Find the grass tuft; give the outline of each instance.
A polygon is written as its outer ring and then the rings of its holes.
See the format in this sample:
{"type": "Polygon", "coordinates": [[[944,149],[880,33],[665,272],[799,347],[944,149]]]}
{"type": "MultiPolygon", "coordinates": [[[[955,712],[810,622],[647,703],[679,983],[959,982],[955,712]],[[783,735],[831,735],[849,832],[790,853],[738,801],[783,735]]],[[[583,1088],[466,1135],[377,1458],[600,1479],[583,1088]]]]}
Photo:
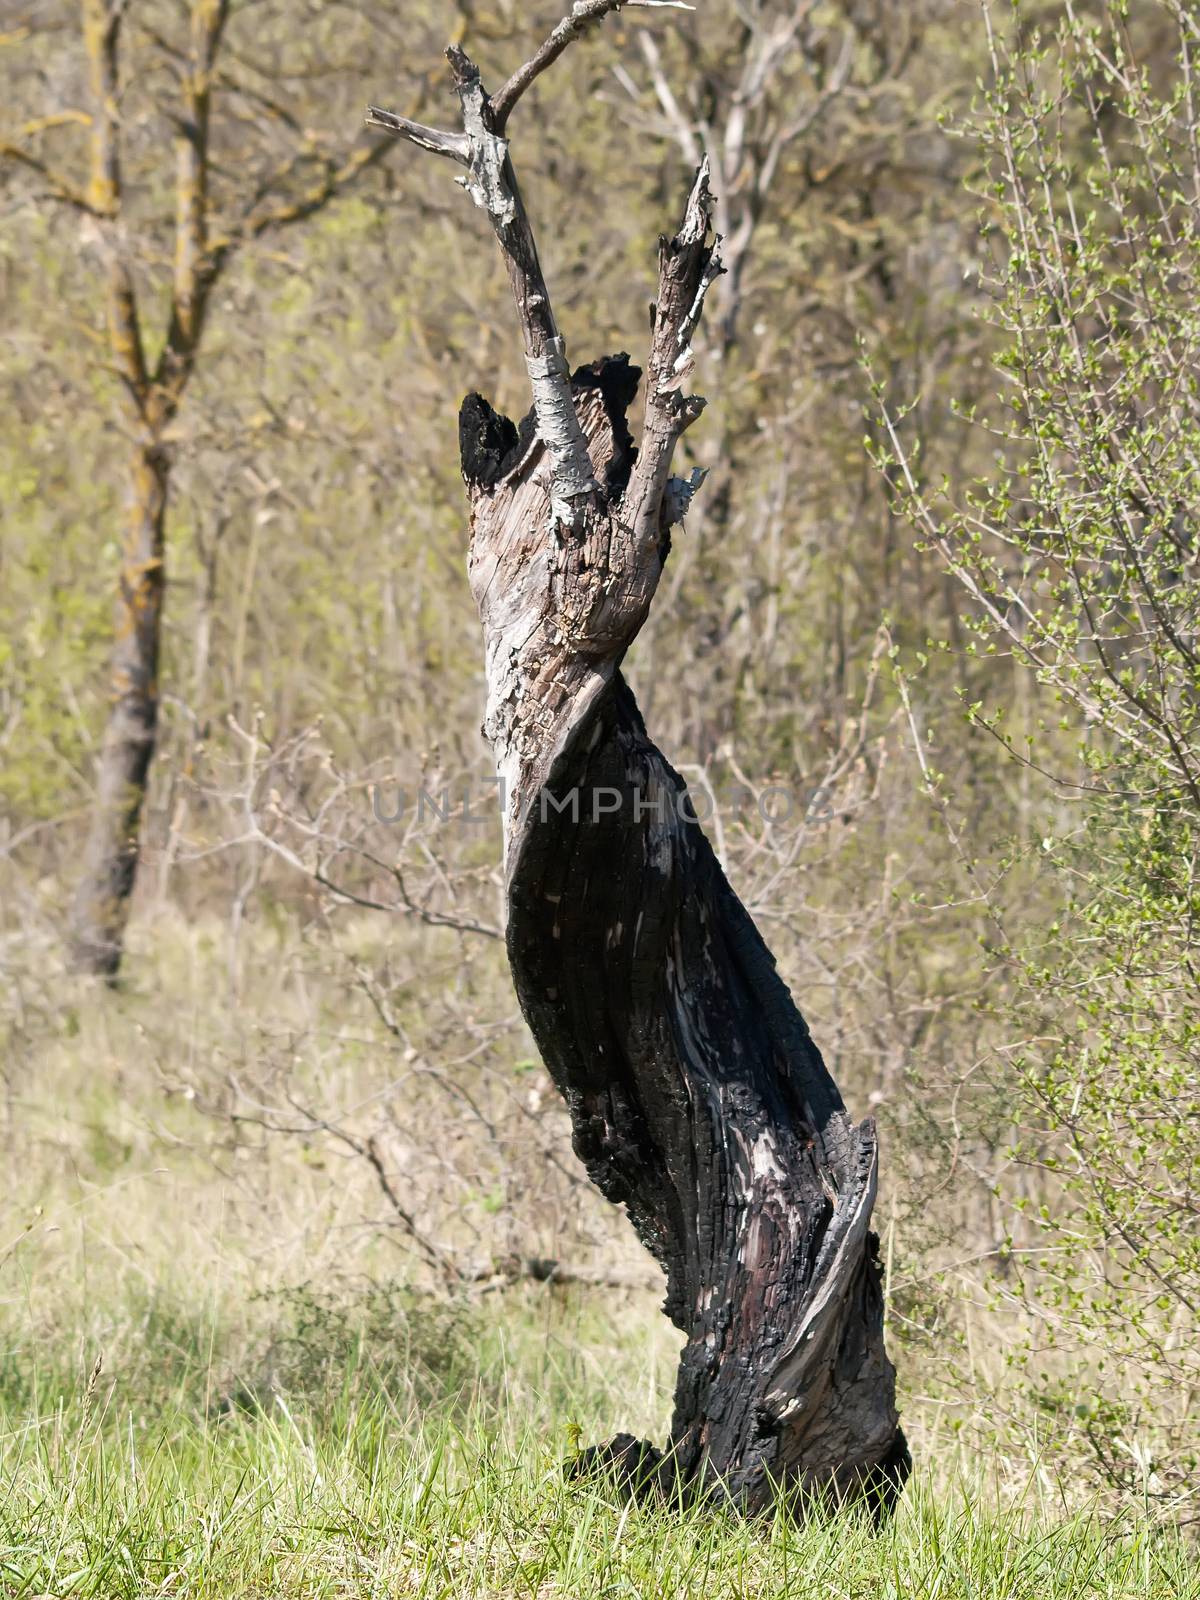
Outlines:
{"type": "Polygon", "coordinates": [[[357,1300],[307,1287],[259,1297],[256,1328],[238,1337],[158,1301],[130,1307],[113,1352],[78,1355],[89,1334],[36,1350],[16,1339],[0,1385],[0,1591],[7,1596],[150,1597],[438,1597],[477,1600],[799,1595],[984,1600],[1189,1600],[1200,1595],[1200,1570],[1183,1538],[1156,1527],[1063,1513],[1046,1473],[1033,1473],[1021,1489],[953,1478],[943,1460],[923,1463],[892,1525],[880,1534],[854,1513],[796,1522],[784,1513],[750,1526],[718,1513],[615,1506],[598,1487],[568,1483],[562,1471],[576,1426],[589,1438],[623,1425],[661,1433],[664,1423],[649,1339],[624,1342],[595,1296],[527,1290],[464,1307],[424,1300],[397,1288],[373,1287],[357,1300]]]}

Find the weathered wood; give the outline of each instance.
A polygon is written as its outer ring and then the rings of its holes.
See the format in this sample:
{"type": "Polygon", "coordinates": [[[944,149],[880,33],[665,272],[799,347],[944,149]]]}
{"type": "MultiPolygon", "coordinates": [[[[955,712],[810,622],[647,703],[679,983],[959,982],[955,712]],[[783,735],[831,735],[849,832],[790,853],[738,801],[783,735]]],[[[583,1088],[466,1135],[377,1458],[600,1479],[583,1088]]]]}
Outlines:
{"type": "Polygon", "coordinates": [[[508,153],[475,67],[450,51],[470,146],[468,191],[490,216],[508,269],[530,369],[534,408],[519,426],[469,394],[459,415],[462,465],[471,507],[470,582],[482,621],[487,679],[486,731],[503,785],[509,958],[521,1007],[572,1118],[575,1148],[596,1185],[626,1212],[667,1275],[666,1312],[685,1335],[667,1451],[622,1436],[580,1458],[579,1471],[606,1467],[625,1488],[723,1496],[748,1513],[767,1507],[777,1491],[866,1497],[882,1512],[896,1498],[909,1466],[883,1341],[881,1275],[870,1220],[878,1172],[874,1124],[852,1121],[767,948],[725,877],[688,803],[686,786],[650,739],[619,666],[648,614],[677,523],[700,479],[671,477],[672,451],[704,405],[683,388],[706,291],[720,271],[706,164],[698,171],[679,230],[661,243],[642,436],[636,449],[625,418],[641,376],[623,354],[566,373],[565,354],[508,153]]]}

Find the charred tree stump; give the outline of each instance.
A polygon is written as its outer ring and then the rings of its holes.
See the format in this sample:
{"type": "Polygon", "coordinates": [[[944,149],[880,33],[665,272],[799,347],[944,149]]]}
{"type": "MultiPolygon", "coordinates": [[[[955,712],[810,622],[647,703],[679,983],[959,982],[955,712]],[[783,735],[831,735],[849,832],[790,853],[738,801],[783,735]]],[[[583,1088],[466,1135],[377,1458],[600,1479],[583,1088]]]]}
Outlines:
{"type": "Polygon", "coordinates": [[[520,1002],[548,1069],[571,1111],[575,1149],[606,1198],[622,1206],[667,1275],[666,1313],[686,1335],[667,1450],[622,1436],[581,1456],[576,1470],[606,1469],[629,1491],[720,1497],[747,1513],[767,1508],[778,1494],[866,1500],[882,1515],[900,1492],[910,1464],[895,1405],[895,1374],[884,1348],[880,1265],[870,1223],[878,1172],[874,1124],[854,1123],[757,929],[728,883],[688,803],[685,784],[650,739],[619,666],[647,616],[677,525],[702,476],[671,477],[673,447],[705,405],[683,388],[707,288],[721,270],[706,165],[697,173],[678,232],[661,241],[641,440],[635,445],[626,418],[642,374],[621,354],[570,372],[502,130],[521,92],[588,23],[617,8],[616,0],[581,0],[528,64],[490,99],[472,62],[456,48],[447,51],[462,105],[463,132],[441,132],[374,109],[368,120],[464,166],[463,184],[492,221],[511,280],[531,382],[534,408],[518,426],[473,393],[460,409],[460,450],[471,510],[469,577],[482,622],[488,691],[484,725],[502,785],[508,909],[507,950],[520,1002]]]}

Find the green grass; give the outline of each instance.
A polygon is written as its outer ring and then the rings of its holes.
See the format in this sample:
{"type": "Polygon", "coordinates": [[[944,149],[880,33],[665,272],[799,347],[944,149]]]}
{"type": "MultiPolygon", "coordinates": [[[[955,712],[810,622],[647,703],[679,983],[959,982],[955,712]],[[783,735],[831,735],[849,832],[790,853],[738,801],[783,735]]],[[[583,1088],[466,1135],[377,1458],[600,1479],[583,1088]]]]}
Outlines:
{"type": "Polygon", "coordinates": [[[250,1336],[154,1301],[89,1310],[70,1335],[35,1336],[8,1312],[0,1387],[0,1593],[13,1596],[382,1597],[597,1597],[691,1596],[968,1597],[974,1600],[1200,1596],[1200,1569],[1183,1541],[1149,1522],[1116,1524],[1065,1510],[1045,1470],[1018,1481],[957,1480],[943,1450],[930,1450],[892,1525],[880,1535],[854,1514],[798,1525],[783,1515],[751,1526],[719,1514],[621,1508],[600,1488],[567,1484],[562,1472],[571,1421],[592,1438],[623,1425],[661,1433],[671,1351],[649,1308],[540,1289],[453,1307],[378,1287],[354,1300],[308,1290],[262,1298],[250,1336]],[[98,1340],[116,1352],[95,1374],[98,1340]]]}
{"type": "MultiPolygon", "coordinates": [[[[679,1342],[653,1295],[529,1285],[449,1303],[394,1281],[414,1270],[367,1169],[336,1145],[235,1129],[221,1111],[231,1070],[252,1104],[279,1106],[287,1089],[340,1116],[365,1106],[356,1132],[413,1134],[391,1157],[429,1212],[428,1231],[469,1253],[510,1248],[632,1265],[627,1225],[587,1190],[546,1187],[545,1161],[522,1113],[500,1148],[472,1141],[458,1103],[397,1101],[397,1122],[371,1120],[381,1083],[400,1069],[357,1012],[341,989],[291,960],[292,980],[268,988],[260,972],[251,1005],[215,1006],[226,972],[193,928],[186,940],[162,938],[146,988],[47,1001],[13,1022],[0,1127],[8,1183],[0,1187],[0,1597],[194,1597],[198,1600],[411,1596],[545,1600],[661,1596],[931,1600],[1200,1600],[1195,1548],[1114,1494],[1089,1513],[1095,1483],[1062,1448],[1057,1413],[1033,1441],[993,1399],[1014,1325],[973,1297],[964,1347],[895,1337],[904,1419],[919,1465],[894,1523],[878,1536],[853,1515],[798,1526],[781,1517],[747,1526],[722,1515],[626,1509],[562,1476],[576,1426],[587,1443],[623,1430],[664,1441],[679,1342]],[[511,1211],[473,1234],[463,1185],[439,1188],[449,1158],[480,1188],[506,1173],[511,1211]]],[[[266,946],[263,972],[287,964],[266,946]]],[[[508,1100],[483,1103],[497,1123],[508,1100]]]]}

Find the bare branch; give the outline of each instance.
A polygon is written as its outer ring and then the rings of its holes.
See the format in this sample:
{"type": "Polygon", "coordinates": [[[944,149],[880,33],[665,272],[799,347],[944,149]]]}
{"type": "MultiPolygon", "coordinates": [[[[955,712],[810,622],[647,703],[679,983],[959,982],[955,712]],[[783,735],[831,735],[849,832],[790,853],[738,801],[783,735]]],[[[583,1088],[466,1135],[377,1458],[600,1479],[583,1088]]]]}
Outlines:
{"type": "Polygon", "coordinates": [[[8,140],[0,139],[0,157],[17,163],[36,173],[47,184],[50,197],[75,209],[95,216],[95,209],[84,192],[24,147],[8,140]]]}
{"type": "Polygon", "coordinates": [[[561,20],[534,55],[514,72],[490,102],[494,132],[502,135],[510,114],[521,97],[534,81],[553,64],[572,42],[605,17],[620,8],[623,0],[575,0],[570,14],[561,20]]]}
{"type": "Polygon", "coordinates": [[[663,1279],[660,1271],[585,1264],[576,1265],[558,1259],[509,1255],[491,1261],[461,1268],[461,1275],[467,1282],[481,1284],[480,1293],[488,1293],[523,1279],[554,1285],[581,1284],[589,1286],[661,1292],[663,1279]]]}
{"type": "MultiPolygon", "coordinates": [[[[256,1125],[269,1132],[308,1135],[318,1131],[325,1133],[345,1146],[371,1169],[377,1184],[395,1216],[428,1265],[451,1282],[462,1279],[464,1273],[443,1248],[426,1236],[418,1226],[412,1213],[405,1207],[389,1175],[375,1136],[360,1138],[344,1127],[312,1112],[290,1095],[286,1097],[293,1111],[305,1120],[303,1124],[282,1123],[275,1117],[234,1109],[229,1114],[230,1122],[256,1125]]],[[[241,1091],[236,1078],[230,1078],[235,1091],[241,1091]]]]}
{"type": "Polygon", "coordinates": [[[620,9],[622,5],[647,9],[671,9],[690,10],[695,9],[683,0],[575,0],[571,13],[558,24],[536,53],[510,77],[490,102],[493,129],[498,134],[502,134],[512,110],[528,88],[566,49],[572,42],[609,14],[620,9]]]}
{"type": "Polygon", "coordinates": [[[484,91],[478,68],[462,50],[453,45],[446,51],[462,104],[463,136],[432,129],[372,106],[366,122],[468,166],[470,176],[461,181],[477,204],[488,213],[502,250],[520,321],[539,432],[552,461],[551,516],[556,525],[576,526],[596,486],[588,447],[572,397],[564,342],[557,327],[528,218],[524,210],[503,131],[510,113],[526,89],[587,29],[627,3],[649,8],[691,9],[678,0],[575,0],[570,15],[562,20],[532,58],[516,71],[493,98],[484,91]]]}
{"type": "MultiPolygon", "coordinates": [[[[391,146],[381,143],[356,148],[338,165],[329,162],[321,176],[301,194],[293,199],[284,201],[247,219],[242,237],[256,238],[273,229],[290,225],[308,218],[350,188],[357,179],[386,156],[391,146]]],[[[236,239],[229,243],[241,242],[236,239]]]]}
{"type": "Polygon", "coordinates": [[[674,237],[661,241],[659,281],[646,383],[645,422],[637,460],[625,498],[628,520],[640,541],[658,539],[660,508],[665,504],[671,520],[680,519],[704,475],[693,473],[689,480],[673,480],[668,487],[672,454],[680,436],[699,417],[705,403],[702,397],[684,394],[682,387],[694,364],[690,341],[700,318],[708,288],[723,271],[719,253],[720,237],[710,238],[710,219],[714,201],[709,184],[709,165],[706,157],[697,171],[682,223],[674,237]]]}
{"type": "Polygon", "coordinates": [[[453,45],[446,53],[456,80],[470,152],[469,177],[461,180],[476,203],[488,213],[503,255],[522,332],[538,428],[552,462],[551,508],[555,524],[576,527],[595,485],[587,441],[581,428],[571,392],[564,340],[558,330],[531,227],[520,193],[506,142],[495,130],[490,101],[474,62],[453,45]]]}
{"type": "Polygon", "coordinates": [[[821,91],[797,117],[779,127],[772,136],[768,150],[755,179],[755,188],[760,195],[764,195],[770,190],[781,154],[798,138],[806,134],[815,124],[827,108],[846,88],[853,64],[854,33],[848,27],[844,32],[839,56],[821,91]]]}
{"type": "Polygon", "coordinates": [[[176,131],[176,219],[173,281],[169,332],[155,378],[167,381],[176,400],[181,395],[193,369],[211,289],[219,272],[220,255],[214,257],[209,250],[210,109],[214,68],[230,9],[229,0],[192,0],[187,68],[182,83],[183,114],[176,131]]]}
{"type": "Polygon", "coordinates": [[[87,198],[89,208],[100,220],[108,271],[107,297],[111,356],[138,414],[145,412],[147,373],[135,283],[118,225],[122,200],[118,103],[120,22],[124,6],[119,0],[107,5],[104,0],[83,0],[84,39],[88,62],[88,77],[93,105],[90,141],[90,177],[87,198]]]}
{"type": "Polygon", "coordinates": [[[702,159],[702,153],[694,125],[683,112],[663,68],[661,54],[651,33],[642,33],[639,38],[642,53],[650,71],[652,84],[661,108],[687,160],[694,166],[699,166],[702,159]]]}
{"type": "Polygon", "coordinates": [[[465,135],[439,130],[419,123],[376,106],[369,106],[365,120],[367,126],[384,131],[405,139],[432,153],[447,157],[463,165],[469,165],[470,143],[465,135]]]}

